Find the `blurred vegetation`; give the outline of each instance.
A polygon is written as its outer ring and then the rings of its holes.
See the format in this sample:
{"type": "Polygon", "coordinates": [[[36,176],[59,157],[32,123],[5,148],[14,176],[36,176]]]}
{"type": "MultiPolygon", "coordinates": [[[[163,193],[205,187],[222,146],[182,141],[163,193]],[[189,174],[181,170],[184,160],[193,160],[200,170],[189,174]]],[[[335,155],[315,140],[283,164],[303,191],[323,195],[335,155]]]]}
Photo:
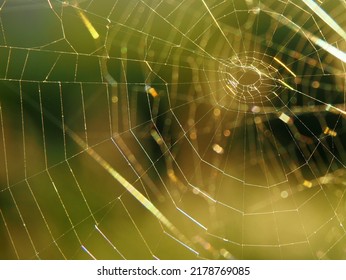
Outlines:
{"type": "MultiPolygon", "coordinates": [[[[346,258],[345,215],[346,208],[345,183],[345,115],[326,111],[324,105],[329,104],[345,109],[345,66],[330,54],[317,49],[307,38],[275,20],[266,12],[257,10],[257,1],[205,1],[219,24],[219,28],[199,1],[70,1],[40,1],[16,1],[2,1],[0,49],[0,259],[90,259],[89,255],[81,249],[83,244],[97,259],[184,259],[207,258],[280,259],[342,259],[346,258]],[[233,61],[238,55],[245,64],[256,64],[275,77],[262,87],[260,97],[250,102],[228,93],[227,79],[218,75],[236,74],[238,70],[233,61]],[[135,198],[74,140],[70,131],[78,135],[85,145],[97,153],[153,203],[191,243],[182,244],[135,198]],[[94,39],[78,11],[82,11],[100,35],[99,39],[94,39]],[[281,112],[293,112],[294,125],[290,127],[278,118],[281,112]],[[279,99],[263,101],[267,86],[281,94],[279,99]],[[299,81],[273,61],[276,56],[299,77],[299,81]],[[323,134],[326,126],[338,132],[336,137],[323,134]],[[278,82],[281,78],[297,90],[291,91],[278,82]],[[147,86],[154,88],[160,99],[145,91],[147,86]],[[256,114],[257,105],[272,109],[256,114]],[[162,136],[158,140],[153,137],[153,130],[162,136]],[[117,85],[109,83],[113,78],[117,85]]],[[[334,42],[339,42],[336,34],[305,6],[269,0],[264,2],[269,9],[283,15],[312,33],[334,42]]],[[[344,11],[330,1],[322,6],[341,26],[345,26],[344,11]]],[[[245,89],[258,78],[242,74],[245,89]]],[[[345,51],[343,42],[336,46],[345,51]]]]}

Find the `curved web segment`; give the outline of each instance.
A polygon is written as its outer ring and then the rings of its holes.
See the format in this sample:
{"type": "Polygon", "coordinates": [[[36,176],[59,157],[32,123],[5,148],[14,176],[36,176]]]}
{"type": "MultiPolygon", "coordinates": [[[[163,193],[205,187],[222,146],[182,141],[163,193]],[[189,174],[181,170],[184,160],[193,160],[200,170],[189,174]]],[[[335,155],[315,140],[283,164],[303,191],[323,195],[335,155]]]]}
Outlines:
{"type": "Polygon", "coordinates": [[[342,259],[346,257],[345,213],[346,209],[345,181],[346,177],[345,94],[345,5],[343,1],[274,1],[240,0],[226,1],[196,0],[132,1],[112,0],[56,1],[10,1],[2,0],[0,8],[0,210],[1,258],[10,259],[191,259],[195,258],[228,259],[342,259]]]}

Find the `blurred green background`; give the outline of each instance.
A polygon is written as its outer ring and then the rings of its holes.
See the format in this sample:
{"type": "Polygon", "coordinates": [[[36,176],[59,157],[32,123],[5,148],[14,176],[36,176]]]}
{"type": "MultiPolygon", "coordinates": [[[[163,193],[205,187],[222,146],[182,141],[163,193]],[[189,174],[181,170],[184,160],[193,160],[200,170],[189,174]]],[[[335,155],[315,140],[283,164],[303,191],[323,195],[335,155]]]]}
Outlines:
{"type": "MultiPolygon", "coordinates": [[[[346,207],[345,184],[345,115],[335,109],[345,110],[345,65],[331,54],[315,46],[304,32],[298,32],[272,15],[280,15],[345,52],[345,44],[325,22],[299,1],[260,1],[244,0],[222,1],[153,1],[68,1],[11,0],[1,1],[0,24],[0,259],[90,259],[83,246],[97,259],[191,259],[200,258],[225,259],[344,259],[346,255],[345,216],[346,207]],[[87,151],[96,152],[155,206],[150,212],[93,157],[87,151]],[[154,211],[160,211],[186,239],[182,240],[154,216],[154,211]],[[250,66],[259,71],[258,81],[248,70],[250,66]],[[285,123],[279,117],[283,113],[291,117],[291,123],[285,123]],[[232,88],[232,77],[239,77],[237,86],[232,88]],[[93,38],[92,27],[97,31],[98,38],[93,38]],[[250,88],[251,84],[259,82],[258,88],[250,88]],[[327,127],[337,135],[325,133],[327,127]],[[295,78],[282,64],[296,74],[295,78]],[[334,109],[326,110],[329,103],[334,109]]],[[[341,27],[345,27],[344,6],[339,1],[324,1],[321,5],[341,27]]]]}

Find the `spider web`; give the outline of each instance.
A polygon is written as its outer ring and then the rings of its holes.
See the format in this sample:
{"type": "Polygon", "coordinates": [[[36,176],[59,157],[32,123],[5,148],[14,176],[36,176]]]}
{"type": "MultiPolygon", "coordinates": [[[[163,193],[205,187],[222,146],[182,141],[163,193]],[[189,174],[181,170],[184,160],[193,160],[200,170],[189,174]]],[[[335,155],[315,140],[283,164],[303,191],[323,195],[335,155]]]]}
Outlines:
{"type": "Polygon", "coordinates": [[[191,0],[187,1],[165,0],[138,1],[92,0],[78,1],[2,0],[0,12],[0,209],[1,259],[8,259],[234,259],[344,259],[346,254],[345,215],[346,211],[345,178],[346,148],[345,127],[346,60],[345,1],[235,0],[231,1],[191,0]]]}

